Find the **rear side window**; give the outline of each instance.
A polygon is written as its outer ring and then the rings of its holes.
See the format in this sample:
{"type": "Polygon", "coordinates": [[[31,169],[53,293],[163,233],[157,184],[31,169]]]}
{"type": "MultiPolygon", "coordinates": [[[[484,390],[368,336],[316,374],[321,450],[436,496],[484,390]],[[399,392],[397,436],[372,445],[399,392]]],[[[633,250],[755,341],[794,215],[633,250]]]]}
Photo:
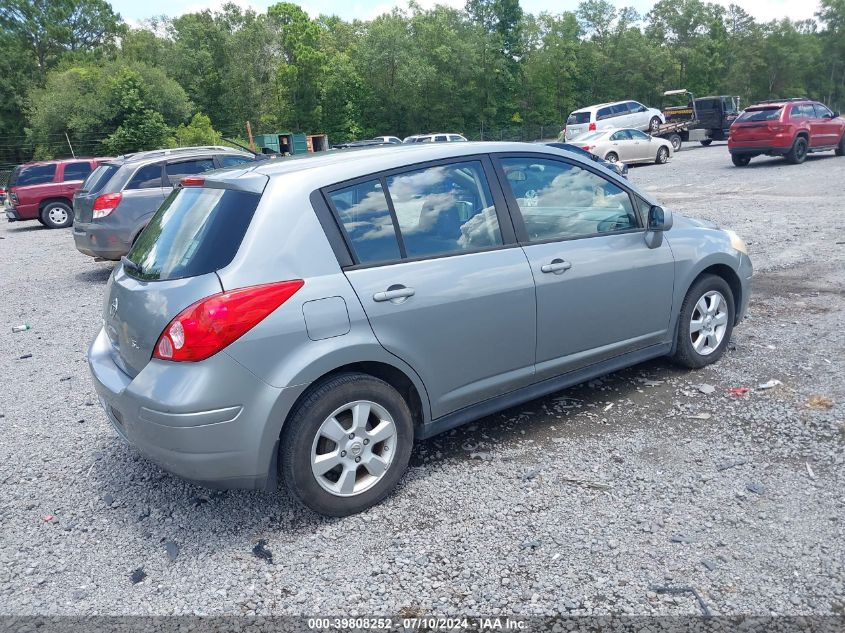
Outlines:
{"type": "Polygon", "coordinates": [[[202,158],[204,159],[193,160],[167,164],[165,170],[171,185],[176,185],[180,181],[182,177],[189,175],[197,174],[214,169],[214,163],[212,158],[202,158]]]}
{"type": "Polygon", "coordinates": [[[782,107],[769,107],[771,108],[747,109],[738,117],[737,121],[744,122],[767,121],[779,120],[783,109],[782,107]]]}
{"type": "Polygon", "coordinates": [[[590,112],[574,112],[569,115],[567,121],[567,125],[585,124],[590,122],[590,112]]]}
{"type": "Polygon", "coordinates": [[[24,186],[48,183],[53,181],[56,171],[56,164],[50,164],[48,165],[38,165],[22,168],[14,182],[14,186],[24,186]]]}
{"type": "Polygon", "coordinates": [[[395,211],[407,257],[421,257],[469,251],[503,244],[493,201],[482,165],[477,161],[440,165],[397,175],[387,178],[387,186],[395,211]]]}
{"type": "Polygon", "coordinates": [[[153,217],[126,257],[138,267],[127,267],[127,272],[138,278],[148,280],[168,280],[198,276],[218,270],[229,264],[235,256],[260,200],[260,194],[222,189],[187,187],[178,189],[171,193],[153,217]]]}
{"type": "Polygon", "coordinates": [[[161,168],[161,164],[153,164],[139,168],[129,181],[125,188],[126,190],[139,189],[158,188],[162,187],[161,168]]]}
{"type": "Polygon", "coordinates": [[[117,171],[120,166],[111,164],[105,164],[97,167],[85,180],[82,185],[81,190],[92,193],[96,193],[100,191],[117,171]]]}
{"type": "Polygon", "coordinates": [[[614,116],[624,115],[628,113],[628,109],[627,104],[617,104],[612,106],[611,111],[614,116]]]}
{"type": "Polygon", "coordinates": [[[63,181],[69,181],[84,180],[92,171],[91,164],[87,162],[81,162],[77,163],[73,163],[65,164],[63,172],[63,181]]]}
{"type": "Polygon", "coordinates": [[[610,118],[613,116],[612,111],[610,107],[604,107],[597,110],[596,120],[602,120],[610,118]]]}
{"type": "Polygon", "coordinates": [[[816,118],[816,114],[812,104],[801,104],[792,106],[792,110],[790,116],[793,119],[811,119],[816,118]]]}
{"type": "Polygon", "coordinates": [[[329,196],[345,231],[358,263],[367,264],[396,260],[401,257],[394,227],[385,194],[378,179],[331,192],[329,196]]]}
{"type": "Polygon", "coordinates": [[[613,141],[630,140],[632,136],[628,130],[619,130],[610,136],[609,140],[613,141]]]}

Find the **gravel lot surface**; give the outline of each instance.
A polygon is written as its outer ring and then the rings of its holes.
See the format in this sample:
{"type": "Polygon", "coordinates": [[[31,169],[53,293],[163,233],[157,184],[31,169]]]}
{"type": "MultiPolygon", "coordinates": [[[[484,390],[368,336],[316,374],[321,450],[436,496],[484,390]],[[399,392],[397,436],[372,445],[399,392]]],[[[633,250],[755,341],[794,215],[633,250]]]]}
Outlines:
{"type": "Polygon", "coordinates": [[[47,231],[35,222],[0,225],[0,613],[7,614],[523,614],[700,614],[702,608],[692,593],[663,594],[658,587],[694,587],[713,614],[824,614],[845,612],[845,231],[845,159],[826,153],[794,167],[775,159],[757,159],[746,169],[732,167],[724,143],[706,148],[687,146],[666,166],[632,167],[630,176],[677,212],[718,221],[748,239],[757,273],[748,319],[735,330],[733,347],[718,365],[692,373],[658,360],[519,407],[417,445],[410,470],[391,498],[364,514],[340,520],[322,519],[294,505],[286,493],[212,492],[171,477],[119,441],[96,402],[84,353],[99,324],[103,288],[112,268],[75,252],[70,231],[47,231]],[[24,322],[34,328],[14,335],[10,327],[24,322]],[[734,386],[751,389],[746,395],[731,395],[734,386]],[[768,390],[757,386],[771,380],[782,382],[768,390]]]}

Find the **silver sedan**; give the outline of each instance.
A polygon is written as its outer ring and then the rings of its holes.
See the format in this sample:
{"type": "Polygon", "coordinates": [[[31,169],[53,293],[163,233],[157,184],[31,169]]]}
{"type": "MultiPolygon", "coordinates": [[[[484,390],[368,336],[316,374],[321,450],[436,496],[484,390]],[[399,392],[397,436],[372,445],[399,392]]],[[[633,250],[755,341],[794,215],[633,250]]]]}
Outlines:
{"type": "Polygon", "coordinates": [[[622,161],[627,164],[638,163],[650,163],[663,164],[667,162],[674,152],[670,141],[650,136],[639,130],[627,129],[608,130],[595,132],[580,138],[575,142],[585,150],[610,162],[622,161]]]}

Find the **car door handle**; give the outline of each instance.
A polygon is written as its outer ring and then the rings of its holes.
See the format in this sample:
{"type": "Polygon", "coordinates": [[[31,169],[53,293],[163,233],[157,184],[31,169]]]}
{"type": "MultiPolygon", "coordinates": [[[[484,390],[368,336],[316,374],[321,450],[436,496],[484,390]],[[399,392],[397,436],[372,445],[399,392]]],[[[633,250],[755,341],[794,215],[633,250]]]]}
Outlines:
{"type": "Polygon", "coordinates": [[[402,301],[396,301],[407,299],[415,294],[415,289],[402,286],[392,286],[385,291],[375,293],[373,296],[373,301],[380,302],[390,301],[398,303],[402,301]]]}
{"type": "Polygon", "coordinates": [[[541,265],[541,271],[544,273],[548,273],[561,274],[572,267],[572,263],[559,259],[553,259],[549,264],[541,265]]]}

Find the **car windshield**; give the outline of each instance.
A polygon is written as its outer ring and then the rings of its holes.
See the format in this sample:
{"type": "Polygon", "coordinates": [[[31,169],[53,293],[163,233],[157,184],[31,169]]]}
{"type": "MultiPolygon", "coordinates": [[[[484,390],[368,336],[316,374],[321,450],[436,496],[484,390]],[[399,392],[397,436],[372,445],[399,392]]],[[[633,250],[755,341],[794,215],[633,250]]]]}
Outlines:
{"type": "Polygon", "coordinates": [[[590,112],[574,112],[570,114],[567,120],[567,125],[585,124],[590,122],[590,112]]]}
{"type": "Polygon", "coordinates": [[[746,110],[738,117],[737,121],[742,122],[746,121],[750,122],[759,121],[765,121],[778,120],[783,110],[783,106],[776,106],[774,107],[758,108],[754,109],[750,108],[746,110]]]}
{"type": "Polygon", "coordinates": [[[259,194],[232,190],[194,187],[175,189],[160,207],[127,256],[130,264],[125,267],[130,275],[147,280],[165,280],[199,276],[223,268],[231,262],[252,219],[260,198],[259,194]]]}

